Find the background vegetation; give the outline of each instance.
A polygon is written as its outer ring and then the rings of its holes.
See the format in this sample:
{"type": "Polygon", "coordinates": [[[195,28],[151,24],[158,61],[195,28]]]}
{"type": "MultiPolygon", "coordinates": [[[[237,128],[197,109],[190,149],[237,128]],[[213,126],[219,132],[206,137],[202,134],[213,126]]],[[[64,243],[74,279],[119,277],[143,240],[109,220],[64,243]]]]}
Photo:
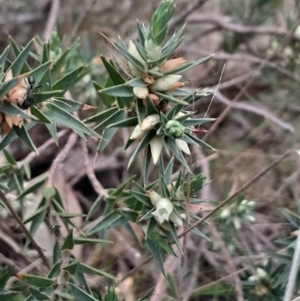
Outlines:
{"type": "MultiPolygon", "coordinates": [[[[293,149],[299,149],[300,122],[299,118],[300,8],[297,0],[241,0],[178,1],[169,29],[171,33],[187,22],[184,42],[177,55],[190,61],[215,53],[211,59],[183,74],[189,89],[208,88],[213,93],[194,104],[195,116],[217,118],[216,122],[202,125],[207,132],[202,134],[203,139],[218,151],[192,147],[192,163],[197,160],[199,169],[210,181],[201,189],[199,197],[206,202],[190,207],[194,214],[204,216],[224,200],[239,190],[245,183],[275,160],[270,171],[253,183],[199,228],[209,240],[201,238],[192,233],[188,233],[184,263],[172,255],[164,257],[165,279],[153,260],[141,265],[149,254],[123,227],[108,230],[106,239],[114,241],[113,245],[77,245],[73,251],[76,258],[88,265],[112,274],[117,277],[115,288],[120,300],[137,300],[150,290],[154,290],[149,300],[283,300],[290,272],[300,220],[298,213],[300,186],[300,161],[293,149]],[[284,158],[280,156],[288,151],[284,158]]],[[[99,0],[79,1],[1,1],[1,28],[0,43],[2,52],[10,41],[9,35],[20,45],[25,46],[36,33],[48,41],[56,28],[59,37],[63,38],[63,48],[68,49],[78,39],[80,49],[68,64],[74,68],[84,64],[87,70],[69,91],[74,100],[102,109],[102,104],[92,82],[101,82],[106,74],[99,54],[110,57],[111,53],[98,32],[104,33],[110,40],[117,40],[119,34],[126,42],[136,38],[136,18],[148,24],[152,13],[161,1],[103,1],[99,0]]],[[[18,139],[9,145],[8,150],[18,164],[29,163],[33,182],[53,167],[62,152],[66,152],[53,181],[63,200],[66,211],[79,214],[76,222],[82,229],[87,223],[81,215],[89,212],[99,195],[106,195],[106,188],[117,188],[132,175],[140,173],[140,158],[127,170],[128,161],[137,146],[133,144],[123,153],[123,145],[132,133],[131,129],[120,129],[93,166],[98,144],[97,138],[89,137],[87,144],[79,142],[65,126],[58,126],[59,148],[54,142],[44,124],[38,124],[28,131],[39,152],[38,156],[18,139]]],[[[13,266],[5,280],[6,285],[19,284],[13,274],[20,272],[43,276],[46,269],[31,248],[27,248],[26,237],[6,209],[0,207],[0,266],[13,266]]],[[[34,237],[46,254],[54,247],[53,234],[43,224],[37,231],[34,237]]],[[[39,189],[29,196],[22,209],[25,217],[34,213],[43,189],[39,189]]],[[[91,288],[104,293],[109,282],[100,275],[88,275],[87,280],[91,288]]],[[[155,180],[157,176],[156,166],[150,166],[149,178],[155,180]]],[[[300,278],[296,276],[296,284],[293,297],[299,296],[300,278]]],[[[103,203],[95,212],[93,219],[103,215],[103,203]]],[[[90,110],[78,112],[81,119],[91,116],[90,110]]],[[[132,226],[136,236],[142,240],[141,230],[132,226]]],[[[1,153],[0,162],[4,164],[8,157],[1,153]]],[[[182,166],[175,162],[174,171],[182,166]]],[[[20,209],[18,203],[14,203],[16,210],[20,209]]]]}

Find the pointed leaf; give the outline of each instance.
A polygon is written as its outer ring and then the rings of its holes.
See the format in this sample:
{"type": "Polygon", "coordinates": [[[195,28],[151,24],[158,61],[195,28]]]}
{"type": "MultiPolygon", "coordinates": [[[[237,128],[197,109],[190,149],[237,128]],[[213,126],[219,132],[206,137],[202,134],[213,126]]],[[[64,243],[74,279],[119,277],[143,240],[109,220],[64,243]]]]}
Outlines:
{"type": "Polygon", "coordinates": [[[23,49],[19,54],[12,64],[10,68],[12,70],[13,76],[15,76],[19,75],[25,63],[31,47],[34,41],[34,39],[32,39],[23,49]]]}
{"type": "Polygon", "coordinates": [[[110,279],[115,280],[115,277],[106,272],[100,270],[89,266],[85,264],[81,263],[80,263],[77,268],[77,270],[79,273],[96,274],[103,276],[104,276],[110,279]]]}
{"type": "Polygon", "coordinates": [[[26,274],[18,273],[14,275],[19,279],[31,285],[33,285],[40,288],[48,287],[53,285],[57,282],[56,281],[48,278],[37,276],[26,274]]]}
{"type": "Polygon", "coordinates": [[[62,245],[61,250],[72,250],[74,246],[73,233],[73,229],[70,229],[68,232],[68,233],[62,245]]]}
{"type": "Polygon", "coordinates": [[[101,138],[101,136],[99,135],[91,129],[86,126],[85,124],[68,112],[62,109],[56,105],[52,103],[47,103],[42,111],[45,115],[51,119],[51,120],[64,125],[70,128],[76,132],[77,133],[85,133],[92,136],[99,138],[101,138]]]}
{"type": "Polygon", "coordinates": [[[14,126],[14,130],[15,132],[19,137],[30,149],[38,154],[39,154],[37,149],[30,137],[28,132],[26,128],[23,125],[21,128],[14,126]]]}
{"type": "Polygon", "coordinates": [[[155,243],[154,241],[149,238],[148,238],[146,242],[156,262],[157,263],[159,268],[165,277],[165,273],[163,264],[163,260],[162,255],[159,249],[155,243]]]}
{"type": "Polygon", "coordinates": [[[52,89],[55,90],[61,90],[66,91],[74,82],[83,68],[83,66],[80,67],[70,72],[64,76],[54,83],[52,89]]]}

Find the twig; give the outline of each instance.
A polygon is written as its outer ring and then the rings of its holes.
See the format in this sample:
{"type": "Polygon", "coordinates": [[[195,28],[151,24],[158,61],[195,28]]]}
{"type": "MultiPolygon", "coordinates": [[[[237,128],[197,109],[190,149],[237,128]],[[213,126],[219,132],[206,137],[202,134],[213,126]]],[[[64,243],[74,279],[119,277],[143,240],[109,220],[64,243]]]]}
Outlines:
{"type": "Polygon", "coordinates": [[[86,169],[86,173],[95,191],[100,195],[108,196],[107,192],[106,191],[96,177],[91,164],[90,160],[88,156],[88,151],[86,143],[86,141],[82,140],[81,143],[82,150],[84,163],[86,169]]]}
{"type": "Polygon", "coordinates": [[[185,235],[193,229],[204,222],[205,221],[221,208],[225,205],[232,200],[242,192],[244,191],[257,181],[264,175],[274,167],[286,158],[291,155],[293,151],[289,150],[282,155],[282,156],[275,160],[260,172],[257,174],[247,182],[239,189],[232,195],[226,199],[222,202],[210,212],[201,219],[196,222],[188,229],[178,236],[180,238],[185,235]]]}
{"type": "MultiPolygon", "coordinates": [[[[227,16],[217,15],[211,15],[193,14],[188,17],[187,21],[189,24],[210,23],[218,26],[221,28],[240,34],[256,34],[269,35],[273,35],[281,37],[284,37],[290,33],[283,28],[278,27],[262,26],[246,26],[241,24],[233,23],[231,22],[231,18],[227,16]]],[[[293,34],[292,38],[297,41],[300,41],[299,37],[293,34]]]]}
{"type": "MultiPolygon", "coordinates": [[[[270,170],[286,158],[290,156],[294,151],[295,150],[289,150],[275,160],[265,168],[246,183],[238,190],[231,196],[222,202],[213,210],[205,216],[200,220],[195,223],[188,229],[178,236],[178,238],[180,238],[185,235],[189,232],[194,228],[201,224],[226,204],[236,197],[239,194],[248,188],[257,181],[270,170]]],[[[116,285],[117,285],[123,281],[128,277],[130,276],[146,264],[152,260],[153,256],[150,256],[126,274],[123,277],[116,285]]],[[[241,271],[236,271],[239,272],[241,271]]]]}
{"type": "Polygon", "coordinates": [[[232,259],[225,245],[225,244],[217,230],[214,224],[209,224],[209,228],[215,240],[216,244],[218,244],[230,271],[232,275],[232,279],[236,293],[237,301],[244,301],[243,291],[242,288],[240,279],[235,272],[236,272],[236,269],[232,259]]]}
{"type": "Polygon", "coordinates": [[[187,15],[188,16],[196,10],[207,2],[207,0],[199,0],[197,1],[192,1],[187,5],[183,11],[182,11],[177,15],[173,17],[170,23],[170,31],[174,31],[173,29],[180,25],[181,23],[187,19],[187,15]]]}
{"type": "Polygon", "coordinates": [[[81,14],[78,18],[76,23],[73,26],[72,33],[71,31],[70,38],[71,42],[77,35],[81,25],[82,25],[89,14],[94,5],[96,4],[97,0],[93,0],[91,1],[90,1],[89,5],[86,6],[85,10],[83,10],[81,14]]]}
{"type": "Polygon", "coordinates": [[[49,173],[49,177],[47,183],[49,185],[53,185],[54,177],[55,174],[58,168],[60,163],[62,163],[65,159],[69,152],[72,148],[76,142],[78,137],[76,133],[72,133],[69,137],[69,138],[66,144],[63,149],[58,155],[53,162],[50,169],[49,173]]]}
{"type": "MultiPolygon", "coordinates": [[[[231,110],[232,106],[233,103],[239,101],[242,96],[244,93],[248,88],[252,82],[254,78],[252,77],[251,77],[246,84],[239,92],[233,100],[232,99],[231,105],[227,106],[216,121],[213,124],[209,130],[202,139],[205,140],[213,133],[228,114],[231,110]]],[[[283,31],[285,32],[284,37],[281,42],[282,43],[290,37],[293,33],[294,28],[297,26],[300,19],[298,19],[295,23],[290,31],[287,32],[283,31]]],[[[267,63],[272,57],[276,50],[270,54],[260,65],[257,70],[259,72],[265,67],[267,63]]]]}
{"type": "Polygon", "coordinates": [[[57,17],[59,12],[60,4],[60,0],[52,0],[52,3],[48,19],[46,25],[44,33],[44,39],[48,42],[50,41],[52,33],[56,23],[57,17]]]}
{"type": "Polygon", "coordinates": [[[242,102],[235,103],[231,101],[220,92],[216,90],[215,94],[218,99],[223,103],[227,105],[227,107],[243,110],[257,114],[262,116],[276,124],[285,130],[287,130],[291,132],[294,132],[294,127],[290,124],[283,121],[271,113],[266,110],[265,108],[259,107],[256,106],[248,103],[242,102]]]}
{"type": "MultiPolygon", "coordinates": [[[[32,152],[27,155],[22,161],[18,162],[19,167],[25,163],[23,162],[29,163],[34,160],[34,158],[38,156],[38,153],[41,154],[46,150],[53,144],[55,143],[55,140],[52,138],[50,138],[37,148],[38,152],[32,152]]],[[[63,130],[57,133],[57,138],[59,139],[66,135],[66,133],[69,131],[67,130],[63,130]]]]}
{"type": "Polygon", "coordinates": [[[115,286],[117,286],[121,283],[126,279],[132,275],[138,270],[142,267],[149,263],[152,260],[153,256],[149,256],[138,265],[131,270],[123,276],[120,280],[115,283],[115,286]]]}
{"type": "Polygon", "coordinates": [[[202,253],[201,251],[201,247],[199,245],[199,249],[197,246],[195,253],[194,251],[195,257],[191,259],[192,265],[193,266],[191,276],[189,281],[188,282],[188,286],[186,290],[182,296],[183,300],[183,301],[187,301],[189,300],[195,284],[199,273],[199,265],[200,257],[202,253]]]}
{"type": "MultiPolygon", "coordinates": [[[[163,274],[160,273],[160,274],[156,282],[156,285],[151,297],[150,301],[156,301],[165,300],[166,280],[163,274]]],[[[174,256],[170,255],[168,255],[164,263],[165,271],[170,274],[172,275],[176,267],[176,265],[174,262],[174,256]]],[[[178,296],[180,297],[179,293],[178,296]]]]}
{"type": "Polygon", "coordinates": [[[38,245],[35,240],[22,221],[14,209],[10,204],[3,192],[0,189],[0,197],[3,202],[14,218],[18,223],[21,228],[32,244],[42,259],[46,266],[47,266],[50,270],[51,266],[48,260],[41,249],[38,245]]]}

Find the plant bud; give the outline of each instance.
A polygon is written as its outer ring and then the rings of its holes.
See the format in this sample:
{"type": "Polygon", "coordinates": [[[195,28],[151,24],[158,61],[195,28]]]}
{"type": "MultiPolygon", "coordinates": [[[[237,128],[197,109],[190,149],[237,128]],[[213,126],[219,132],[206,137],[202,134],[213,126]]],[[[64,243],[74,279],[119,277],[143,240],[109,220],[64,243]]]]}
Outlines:
{"type": "Polygon", "coordinates": [[[146,193],[148,197],[149,197],[151,202],[153,206],[156,206],[157,202],[161,199],[162,199],[162,197],[154,191],[151,191],[147,190],[146,193]]]}
{"type": "Polygon", "coordinates": [[[147,53],[147,57],[152,60],[158,60],[160,58],[161,54],[161,46],[156,45],[153,41],[154,40],[150,39],[145,41],[145,48],[147,53]]]}
{"type": "Polygon", "coordinates": [[[149,85],[154,83],[155,82],[155,78],[154,80],[153,76],[147,74],[143,76],[143,81],[147,84],[149,85]]]}
{"type": "Polygon", "coordinates": [[[166,61],[161,65],[159,70],[162,72],[174,69],[178,67],[187,62],[183,57],[178,57],[180,58],[173,59],[166,61]]]}
{"type": "Polygon", "coordinates": [[[177,213],[173,210],[174,211],[170,214],[169,219],[171,221],[176,225],[182,227],[183,225],[183,221],[178,217],[177,213]]]}
{"type": "Polygon", "coordinates": [[[179,139],[175,139],[175,142],[178,148],[183,152],[189,155],[190,155],[190,150],[187,143],[184,141],[179,139]]]}
{"type": "Polygon", "coordinates": [[[150,142],[151,154],[153,159],[153,163],[155,164],[157,163],[160,156],[161,152],[163,148],[163,140],[162,136],[155,136],[150,142]]]}
{"type": "Polygon", "coordinates": [[[180,80],[182,76],[180,75],[166,75],[166,76],[156,79],[155,83],[149,86],[150,89],[155,91],[165,91],[167,90],[180,80]]]}
{"type": "Polygon", "coordinates": [[[148,95],[152,102],[154,106],[158,106],[160,102],[160,100],[159,96],[155,95],[157,94],[149,93],[149,95],[148,95]]]}
{"type": "Polygon", "coordinates": [[[142,131],[148,131],[154,127],[159,121],[160,123],[160,116],[157,114],[150,114],[152,115],[148,115],[142,122],[140,127],[142,131]]]}
{"type": "Polygon", "coordinates": [[[141,126],[138,124],[137,124],[132,133],[130,137],[131,140],[141,139],[140,138],[144,137],[147,132],[148,131],[145,131],[141,130],[141,126]]]}
{"type": "Polygon", "coordinates": [[[165,102],[165,104],[164,102],[160,109],[161,112],[165,114],[168,110],[168,103],[165,102]]]}
{"type": "Polygon", "coordinates": [[[147,87],[134,87],[133,90],[134,95],[140,99],[145,99],[146,97],[149,93],[149,91],[147,87]]]}
{"type": "Polygon", "coordinates": [[[231,210],[228,208],[224,208],[221,213],[220,216],[220,218],[225,219],[230,216],[231,210]]]}
{"type": "Polygon", "coordinates": [[[267,272],[263,269],[259,267],[256,269],[257,275],[259,278],[260,279],[267,279],[268,277],[268,276],[267,272]]]}
{"type": "Polygon", "coordinates": [[[172,86],[167,89],[167,91],[172,91],[180,88],[184,86],[185,84],[182,82],[178,82],[172,85],[172,86]]]}
{"type": "MultiPolygon", "coordinates": [[[[134,43],[130,39],[128,46],[128,52],[135,58],[144,65],[145,69],[147,66],[147,64],[146,63],[141,56],[138,51],[134,43]]],[[[144,73],[135,67],[132,63],[128,61],[128,64],[130,69],[133,76],[139,77],[143,77],[144,73]]]]}
{"type": "Polygon", "coordinates": [[[174,138],[179,138],[183,136],[185,128],[179,121],[174,120],[169,120],[165,126],[166,134],[174,138]]]}

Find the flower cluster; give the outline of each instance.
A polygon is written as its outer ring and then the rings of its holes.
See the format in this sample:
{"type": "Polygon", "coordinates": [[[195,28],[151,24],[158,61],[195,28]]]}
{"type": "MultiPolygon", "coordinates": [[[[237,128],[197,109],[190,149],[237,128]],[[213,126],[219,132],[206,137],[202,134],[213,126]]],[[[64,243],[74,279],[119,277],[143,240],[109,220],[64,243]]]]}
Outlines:
{"type": "Polygon", "coordinates": [[[180,214],[178,213],[178,209],[176,207],[176,203],[171,201],[170,199],[161,197],[161,196],[154,191],[148,191],[146,192],[150,199],[152,204],[156,209],[156,210],[152,212],[152,214],[157,222],[159,223],[161,227],[168,231],[169,227],[167,223],[167,222],[171,221],[172,222],[177,226],[183,226],[183,219],[185,219],[185,215],[184,213],[180,214]]]}
{"type": "Polygon", "coordinates": [[[229,206],[223,209],[220,214],[220,218],[226,222],[227,224],[232,222],[234,226],[236,229],[240,229],[243,222],[254,222],[256,219],[254,211],[255,203],[256,202],[252,201],[244,200],[243,197],[234,202],[229,206]]]}

